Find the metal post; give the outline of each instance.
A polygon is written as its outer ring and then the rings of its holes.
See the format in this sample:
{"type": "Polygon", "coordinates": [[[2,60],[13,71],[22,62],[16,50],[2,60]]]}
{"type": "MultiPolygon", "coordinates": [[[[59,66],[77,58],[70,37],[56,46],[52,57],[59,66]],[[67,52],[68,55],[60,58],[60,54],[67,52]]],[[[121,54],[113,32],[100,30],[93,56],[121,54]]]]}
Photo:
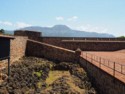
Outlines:
{"type": "Polygon", "coordinates": [[[99,66],[101,69],[101,56],[100,58],[99,66]]]}
{"type": "Polygon", "coordinates": [[[114,66],[113,75],[115,78],[115,63],[114,61],[114,66]]]}
{"type": "Polygon", "coordinates": [[[123,70],[122,72],[123,68],[123,65],[121,65],[121,73],[123,73],[123,70]]]}
{"type": "Polygon", "coordinates": [[[104,66],[105,64],[105,59],[103,59],[104,64],[103,62],[104,66]]]}
{"type": "Polygon", "coordinates": [[[109,59],[108,61],[108,68],[109,66],[109,59]]]}
{"type": "Polygon", "coordinates": [[[10,75],[10,57],[8,57],[8,79],[10,75]]]}
{"type": "Polygon", "coordinates": [[[86,61],[87,59],[87,52],[86,54],[86,61]]]}
{"type": "Polygon", "coordinates": [[[91,56],[91,62],[92,64],[93,57],[92,53],[91,56]]]}
{"type": "Polygon", "coordinates": [[[0,80],[2,80],[2,69],[0,69],[0,80]]]}

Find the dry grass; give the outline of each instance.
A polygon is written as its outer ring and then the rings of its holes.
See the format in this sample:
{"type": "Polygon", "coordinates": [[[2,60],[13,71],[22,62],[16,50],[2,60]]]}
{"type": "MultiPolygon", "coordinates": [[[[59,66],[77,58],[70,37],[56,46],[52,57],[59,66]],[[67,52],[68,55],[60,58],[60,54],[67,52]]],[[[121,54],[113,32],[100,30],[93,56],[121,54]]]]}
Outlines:
{"type": "MultiPolygon", "coordinates": [[[[72,76],[68,76],[70,77],[67,77],[67,82],[72,89],[79,92],[80,94],[84,94],[85,90],[86,89],[81,89],[77,86],[74,84],[74,78],[73,80],[72,76]]],[[[76,79],[75,78],[75,80],[76,80],[76,79]]]]}
{"type": "Polygon", "coordinates": [[[49,76],[46,80],[46,82],[49,86],[51,84],[57,79],[63,76],[70,76],[70,75],[69,71],[51,71],[49,72],[49,76]]]}
{"type": "Polygon", "coordinates": [[[69,71],[50,71],[49,76],[46,80],[47,85],[48,83],[48,88],[45,90],[51,90],[52,89],[51,84],[56,80],[61,77],[65,77],[66,79],[66,83],[70,86],[72,90],[80,92],[80,94],[84,94],[85,90],[86,89],[81,89],[77,86],[76,86],[74,82],[75,82],[76,79],[72,78],[74,77],[70,75],[69,71]]]}

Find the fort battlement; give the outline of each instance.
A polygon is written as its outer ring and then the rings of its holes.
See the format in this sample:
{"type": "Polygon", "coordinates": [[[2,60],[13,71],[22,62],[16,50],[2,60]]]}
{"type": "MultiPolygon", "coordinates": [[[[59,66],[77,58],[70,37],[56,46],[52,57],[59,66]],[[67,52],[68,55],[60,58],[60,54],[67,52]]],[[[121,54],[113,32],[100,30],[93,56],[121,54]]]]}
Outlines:
{"type": "Polygon", "coordinates": [[[40,42],[42,42],[57,46],[72,50],[77,50],[75,49],[79,48],[84,51],[114,51],[118,50],[125,49],[125,38],[94,38],[82,37],[84,38],[80,37],[42,37],[42,34],[40,32],[30,31],[24,30],[26,31],[20,31],[18,30],[14,32],[15,36],[28,36],[29,39],[36,40],[40,42]]]}
{"type": "Polygon", "coordinates": [[[16,30],[14,33],[14,35],[19,36],[26,36],[30,38],[32,38],[41,37],[42,33],[40,32],[35,31],[23,30],[16,30]]]}

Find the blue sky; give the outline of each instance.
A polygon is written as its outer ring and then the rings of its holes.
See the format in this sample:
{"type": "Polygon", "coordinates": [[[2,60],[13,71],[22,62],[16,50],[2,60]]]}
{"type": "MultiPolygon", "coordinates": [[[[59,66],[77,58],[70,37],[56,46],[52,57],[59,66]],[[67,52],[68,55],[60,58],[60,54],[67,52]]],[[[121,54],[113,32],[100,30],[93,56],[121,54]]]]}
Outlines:
{"type": "Polygon", "coordinates": [[[8,30],[12,30],[28,26],[46,26],[50,27],[57,24],[63,24],[68,26],[72,28],[73,29],[82,30],[90,32],[108,33],[116,35],[117,36],[125,35],[125,0],[0,0],[0,28],[6,29],[8,30]]]}

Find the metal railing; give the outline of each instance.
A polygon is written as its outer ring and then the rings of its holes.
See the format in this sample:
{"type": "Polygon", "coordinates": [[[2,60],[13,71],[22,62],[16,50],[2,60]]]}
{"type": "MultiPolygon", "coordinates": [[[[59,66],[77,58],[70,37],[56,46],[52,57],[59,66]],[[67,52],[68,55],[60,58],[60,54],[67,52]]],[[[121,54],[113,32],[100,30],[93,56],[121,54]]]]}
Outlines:
{"type": "Polygon", "coordinates": [[[71,40],[80,40],[93,41],[125,41],[125,38],[92,38],[86,37],[82,38],[72,37],[74,38],[62,39],[64,40],[68,40],[66,41],[71,40]]]}
{"type": "MultiPolygon", "coordinates": [[[[125,65],[115,62],[112,61],[108,59],[97,56],[96,55],[84,52],[82,52],[81,56],[88,61],[92,63],[101,69],[103,69],[103,67],[107,68],[111,70],[112,70],[112,75],[115,77],[116,76],[116,72],[121,74],[125,76],[125,65]]],[[[108,70],[107,71],[108,73],[108,70]]]]}

